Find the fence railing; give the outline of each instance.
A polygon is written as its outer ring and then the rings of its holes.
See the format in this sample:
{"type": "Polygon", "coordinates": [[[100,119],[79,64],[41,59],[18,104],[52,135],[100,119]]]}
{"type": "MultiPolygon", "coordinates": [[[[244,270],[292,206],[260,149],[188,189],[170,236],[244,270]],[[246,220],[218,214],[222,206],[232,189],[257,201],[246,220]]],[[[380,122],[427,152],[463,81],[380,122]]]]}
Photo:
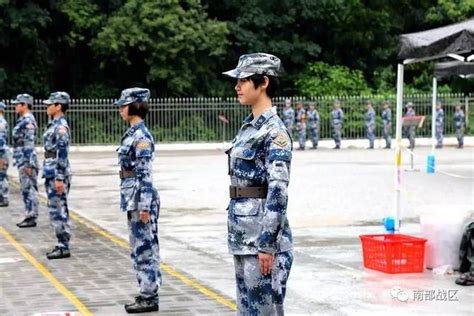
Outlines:
{"type": "MultiPolygon", "coordinates": [[[[240,127],[243,120],[250,112],[250,108],[239,104],[236,98],[167,98],[167,99],[150,99],[150,111],[146,119],[147,124],[157,143],[186,142],[209,142],[228,141],[232,139],[240,127]],[[229,123],[224,123],[218,116],[226,117],[229,123]]],[[[118,144],[123,133],[127,128],[118,113],[118,108],[111,104],[115,101],[111,99],[76,99],[71,102],[67,115],[71,130],[73,145],[81,145],[118,144]]],[[[320,116],[320,139],[332,138],[332,133],[329,119],[333,101],[337,99],[341,101],[345,116],[343,132],[343,137],[354,139],[366,137],[364,117],[366,110],[366,101],[371,99],[377,114],[377,121],[376,135],[381,138],[382,133],[382,124],[381,120],[382,102],[386,100],[391,101],[392,119],[395,120],[395,96],[362,96],[344,97],[328,96],[312,98],[292,97],[291,101],[294,108],[297,103],[302,103],[307,107],[311,103],[316,103],[320,116]]],[[[445,114],[445,135],[455,135],[453,116],[455,105],[461,105],[466,114],[467,125],[466,134],[471,135],[474,130],[474,94],[469,95],[453,94],[439,94],[437,99],[443,103],[445,114]]],[[[418,137],[431,137],[431,94],[426,94],[404,95],[404,103],[413,102],[416,115],[426,115],[424,127],[416,131],[418,137]]],[[[33,111],[39,126],[38,143],[42,142],[41,138],[49,120],[45,107],[40,100],[36,100],[33,111]]],[[[10,100],[4,100],[7,105],[6,118],[12,128],[17,118],[10,100]]],[[[279,97],[273,101],[280,115],[287,98],[279,97]]]]}

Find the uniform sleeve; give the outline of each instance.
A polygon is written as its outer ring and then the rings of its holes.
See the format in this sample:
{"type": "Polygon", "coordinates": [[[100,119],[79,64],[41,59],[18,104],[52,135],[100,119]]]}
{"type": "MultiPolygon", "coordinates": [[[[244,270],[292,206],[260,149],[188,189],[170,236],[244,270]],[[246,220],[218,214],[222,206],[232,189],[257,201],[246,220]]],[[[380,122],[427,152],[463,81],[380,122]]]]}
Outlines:
{"type": "Polygon", "coordinates": [[[272,253],[276,253],[277,249],[277,240],[282,228],[282,219],[287,210],[288,192],[287,190],[290,176],[290,169],[292,154],[292,142],[287,132],[283,130],[278,131],[270,134],[265,141],[266,157],[265,164],[267,175],[268,190],[262,222],[263,228],[257,242],[257,247],[259,252],[272,253]]]}
{"type": "Polygon", "coordinates": [[[24,137],[23,154],[23,158],[24,164],[26,167],[30,167],[35,166],[34,156],[33,153],[35,149],[35,131],[36,127],[33,123],[29,122],[28,122],[25,127],[24,137]]]}
{"type": "Polygon", "coordinates": [[[7,146],[8,128],[8,124],[0,122],[0,158],[3,159],[7,154],[7,146]]]}
{"type": "Polygon", "coordinates": [[[140,138],[134,144],[136,156],[136,164],[135,168],[136,176],[139,182],[138,187],[139,200],[138,205],[138,209],[141,211],[150,211],[153,193],[152,172],[152,161],[153,145],[150,139],[144,138],[140,138]]]}
{"type": "Polygon", "coordinates": [[[58,139],[57,148],[58,153],[57,154],[57,164],[56,175],[55,180],[64,180],[65,178],[66,170],[68,166],[68,150],[70,139],[69,133],[68,129],[64,126],[59,126],[56,131],[58,139]]]}

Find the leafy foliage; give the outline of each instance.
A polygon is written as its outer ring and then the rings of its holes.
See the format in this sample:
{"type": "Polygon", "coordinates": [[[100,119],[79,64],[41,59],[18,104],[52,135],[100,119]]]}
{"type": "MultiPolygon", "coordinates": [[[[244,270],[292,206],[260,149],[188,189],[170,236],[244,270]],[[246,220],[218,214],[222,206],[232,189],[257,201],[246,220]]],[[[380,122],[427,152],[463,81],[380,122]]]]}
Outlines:
{"type": "Polygon", "coordinates": [[[370,94],[371,92],[365,81],[362,72],[358,70],[352,70],[344,66],[332,66],[322,62],[318,62],[309,65],[296,82],[296,84],[301,94],[305,96],[330,95],[349,95],[370,94]]]}

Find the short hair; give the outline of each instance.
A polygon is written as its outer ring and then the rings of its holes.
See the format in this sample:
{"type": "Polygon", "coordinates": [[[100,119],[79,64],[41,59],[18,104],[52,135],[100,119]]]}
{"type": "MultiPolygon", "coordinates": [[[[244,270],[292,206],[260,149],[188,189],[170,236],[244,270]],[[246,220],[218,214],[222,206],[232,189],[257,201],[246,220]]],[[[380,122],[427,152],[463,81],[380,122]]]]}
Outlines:
{"type": "Polygon", "coordinates": [[[268,77],[269,81],[266,91],[266,94],[271,98],[275,97],[278,91],[280,83],[278,78],[275,76],[266,75],[260,74],[255,74],[249,77],[249,79],[253,82],[255,89],[264,83],[265,81],[264,77],[268,77]]]}
{"type": "Polygon", "coordinates": [[[148,102],[144,101],[136,101],[129,104],[128,105],[128,115],[132,116],[136,115],[143,119],[145,118],[149,110],[149,107],[148,102]]]}
{"type": "Polygon", "coordinates": [[[70,104],[66,103],[62,104],[64,103],[56,103],[54,104],[59,104],[61,107],[61,111],[64,113],[66,113],[67,109],[68,111],[69,105],[70,104]]]}
{"type": "Polygon", "coordinates": [[[30,110],[31,112],[32,108],[32,104],[26,103],[28,108],[28,110],[30,110]]]}

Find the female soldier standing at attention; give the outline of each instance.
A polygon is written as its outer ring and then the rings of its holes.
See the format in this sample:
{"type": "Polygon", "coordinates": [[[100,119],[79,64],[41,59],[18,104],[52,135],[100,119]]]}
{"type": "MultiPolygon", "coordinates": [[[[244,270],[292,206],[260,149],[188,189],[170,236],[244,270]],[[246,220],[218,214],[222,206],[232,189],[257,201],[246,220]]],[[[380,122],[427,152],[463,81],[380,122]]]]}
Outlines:
{"type": "Polygon", "coordinates": [[[239,101],[243,105],[250,105],[252,112],[245,120],[227,153],[229,157],[229,174],[231,178],[230,195],[231,200],[228,209],[228,245],[230,253],[234,255],[234,260],[237,290],[238,315],[282,315],[287,281],[293,260],[292,247],[292,236],[287,217],[287,189],[289,181],[292,152],[292,141],[287,129],[272,107],[272,99],[279,84],[277,77],[280,69],[280,59],[273,55],[262,53],[242,55],[236,68],[223,73],[238,80],[235,88],[239,101]]]}
{"type": "Polygon", "coordinates": [[[9,127],[7,122],[4,117],[6,106],[3,102],[0,102],[0,207],[5,207],[9,205],[9,188],[7,171],[9,164],[9,148],[7,142],[9,131],[9,127]]]}
{"type": "Polygon", "coordinates": [[[154,141],[152,136],[143,121],[149,111],[148,100],[150,96],[150,90],[142,88],[130,88],[122,91],[121,98],[114,103],[119,107],[120,116],[131,126],[122,137],[120,146],[117,150],[120,168],[120,176],[121,180],[120,193],[121,199],[120,203],[121,211],[127,212],[129,235],[132,261],[139,285],[140,295],[135,297],[135,301],[125,305],[125,310],[129,313],[138,313],[154,311],[158,311],[159,307],[158,290],[161,284],[160,262],[158,236],[158,227],[157,222],[160,204],[158,192],[153,186],[153,165],[154,141]]]}
{"type": "Polygon", "coordinates": [[[65,114],[69,107],[70,97],[68,93],[59,91],[50,94],[49,99],[42,102],[47,106],[47,114],[53,118],[48,124],[46,132],[43,134],[44,150],[45,159],[43,165],[43,178],[45,178],[45,186],[48,202],[48,209],[50,220],[55,232],[58,242],[56,247],[46,254],[48,259],[58,259],[70,257],[69,240],[70,242],[71,232],[67,199],[71,183],[71,169],[69,159],[70,132],[68,124],[65,118],[65,114]]]}

